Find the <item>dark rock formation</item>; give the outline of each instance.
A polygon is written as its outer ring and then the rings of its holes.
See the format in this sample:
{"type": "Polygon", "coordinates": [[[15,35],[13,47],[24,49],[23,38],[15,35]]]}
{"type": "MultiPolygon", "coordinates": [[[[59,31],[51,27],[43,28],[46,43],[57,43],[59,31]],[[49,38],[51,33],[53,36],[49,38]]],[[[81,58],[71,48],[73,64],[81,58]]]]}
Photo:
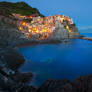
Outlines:
{"type": "Polygon", "coordinates": [[[38,88],[37,92],[92,92],[92,75],[88,75],[90,76],[84,76],[76,79],[72,82],[71,82],[68,80],[54,80],[50,79],[52,80],[48,80],[39,88],[38,88]]]}
{"type": "Polygon", "coordinates": [[[35,87],[31,86],[25,86],[18,92],[37,92],[37,89],[35,87]]]}
{"type": "Polygon", "coordinates": [[[50,79],[52,80],[47,80],[38,90],[38,92],[72,92],[72,86],[69,81],[70,80],[54,80],[50,79]]]}
{"type": "Polygon", "coordinates": [[[72,84],[74,86],[75,90],[78,90],[74,92],[92,92],[92,75],[88,75],[90,76],[85,76],[75,79],[72,84]]]}
{"type": "MultiPolygon", "coordinates": [[[[0,49],[0,87],[2,91],[0,92],[24,92],[20,90],[22,90],[26,88],[27,86],[28,88],[27,90],[30,90],[32,92],[35,92],[31,90],[35,90],[35,86],[34,88],[29,86],[30,81],[32,80],[33,74],[31,73],[20,73],[18,70],[20,66],[24,64],[25,60],[23,56],[19,53],[17,49],[11,48],[4,48],[0,49]]],[[[28,92],[30,91],[26,91],[28,92]]]]}
{"type": "Polygon", "coordinates": [[[19,53],[17,49],[10,48],[6,49],[8,48],[4,48],[4,50],[2,49],[0,49],[0,64],[1,62],[0,66],[2,67],[4,64],[5,66],[6,67],[13,70],[17,70],[25,61],[24,57],[19,53]],[[2,64],[3,64],[3,65],[2,66],[2,64]]]}
{"type": "Polygon", "coordinates": [[[8,47],[6,46],[12,47],[17,46],[15,45],[25,43],[29,42],[28,39],[24,38],[26,36],[16,28],[10,27],[5,26],[7,27],[0,27],[0,47],[8,47]]]}

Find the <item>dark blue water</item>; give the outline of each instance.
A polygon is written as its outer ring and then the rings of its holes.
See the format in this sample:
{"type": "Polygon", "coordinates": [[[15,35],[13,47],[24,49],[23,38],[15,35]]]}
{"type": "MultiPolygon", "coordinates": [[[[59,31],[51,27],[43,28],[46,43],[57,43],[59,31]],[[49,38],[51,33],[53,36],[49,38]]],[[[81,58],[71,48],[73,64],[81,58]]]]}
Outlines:
{"type": "Polygon", "coordinates": [[[92,74],[92,41],[85,40],[79,39],[72,39],[67,43],[63,42],[59,44],[44,44],[32,46],[22,47],[19,49],[20,51],[25,57],[27,61],[23,67],[22,66],[21,71],[26,72],[31,71],[35,74],[34,83],[34,84],[38,86],[40,85],[46,80],[50,78],[57,79],[62,79],[66,78],[71,80],[75,79],[75,78],[83,75],[92,74]]]}

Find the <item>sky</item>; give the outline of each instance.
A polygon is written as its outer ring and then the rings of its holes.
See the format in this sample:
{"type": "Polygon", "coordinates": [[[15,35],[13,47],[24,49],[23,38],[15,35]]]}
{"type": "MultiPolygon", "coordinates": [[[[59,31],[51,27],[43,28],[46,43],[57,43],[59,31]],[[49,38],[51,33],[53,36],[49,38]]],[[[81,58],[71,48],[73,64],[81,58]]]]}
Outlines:
{"type": "Polygon", "coordinates": [[[83,27],[87,27],[92,26],[92,0],[0,0],[1,1],[8,1],[12,2],[23,1],[27,3],[33,7],[37,8],[43,15],[48,16],[59,14],[63,14],[67,16],[70,16],[72,19],[73,17],[73,19],[75,23],[79,28],[83,27]]]}

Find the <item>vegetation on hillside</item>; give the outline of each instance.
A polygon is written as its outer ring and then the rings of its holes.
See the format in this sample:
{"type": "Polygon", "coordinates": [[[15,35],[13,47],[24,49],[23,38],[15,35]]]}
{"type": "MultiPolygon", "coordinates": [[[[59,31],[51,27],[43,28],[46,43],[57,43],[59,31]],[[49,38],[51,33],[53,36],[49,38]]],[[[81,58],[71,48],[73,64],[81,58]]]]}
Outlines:
{"type": "Polygon", "coordinates": [[[39,9],[33,8],[24,2],[10,3],[12,2],[0,2],[0,13],[3,13],[5,15],[12,15],[12,13],[18,13],[24,15],[38,14],[39,15],[42,17],[45,17],[41,14],[40,13],[38,10],[39,9]]]}

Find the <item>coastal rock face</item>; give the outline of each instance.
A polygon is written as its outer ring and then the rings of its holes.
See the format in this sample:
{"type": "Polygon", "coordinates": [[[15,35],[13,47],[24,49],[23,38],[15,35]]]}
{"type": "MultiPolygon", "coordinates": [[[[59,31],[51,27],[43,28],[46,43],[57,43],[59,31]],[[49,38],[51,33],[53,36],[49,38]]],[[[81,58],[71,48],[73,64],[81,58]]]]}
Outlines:
{"type": "Polygon", "coordinates": [[[75,79],[72,84],[75,88],[77,91],[74,92],[92,92],[92,75],[87,75],[89,76],[85,76],[75,79]]]}
{"type": "Polygon", "coordinates": [[[47,80],[38,90],[38,92],[72,92],[72,86],[70,82],[68,81],[70,80],[54,80],[50,79],[52,80],[47,80]]]}
{"type": "Polygon", "coordinates": [[[9,27],[0,27],[0,47],[12,46],[16,46],[18,44],[24,43],[28,41],[25,37],[24,39],[24,34],[20,32],[17,28],[9,27]]]}
{"type": "Polygon", "coordinates": [[[92,92],[92,75],[89,75],[87,76],[80,77],[76,79],[72,82],[71,82],[68,80],[52,80],[54,79],[47,80],[44,84],[43,82],[43,86],[42,84],[40,88],[39,87],[37,92],[92,92]]]}
{"type": "Polygon", "coordinates": [[[55,32],[51,35],[52,36],[47,39],[58,40],[60,40],[65,38],[69,38],[69,34],[68,30],[65,29],[64,26],[65,25],[59,24],[57,28],[56,27],[55,32]]]}
{"type": "Polygon", "coordinates": [[[72,30],[72,32],[70,32],[65,28],[63,24],[58,23],[58,25],[55,30],[55,32],[51,35],[52,36],[47,39],[50,40],[59,40],[73,38],[79,38],[80,37],[80,33],[78,31],[77,27],[74,25],[68,25],[70,26],[70,30],[72,30]]]}
{"type": "MultiPolygon", "coordinates": [[[[3,67],[8,68],[12,70],[17,70],[23,63],[24,65],[25,60],[23,56],[21,55],[17,49],[10,48],[6,49],[8,48],[4,48],[4,50],[2,49],[0,49],[0,65],[1,67],[5,66],[3,67]]],[[[8,72],[7,71],[7,73],[8,73],[8,72]]]]}
{"type": "Polygon", "coordinates": [[[25,91],[23,91],[24,88],[28,88],[26,89],[30,91],[26,91],[27,92],[34,92],[36,91],[33,91],[37,89],[34,87],[29,86],[30,81],[31,82],[33,75],[31,72],[27,73],[22,73],[18,71],[20,70],[18,70],[21,66],[22,65],[24,64],[25,60],[23,56],[19,53],[17,49],[11,48],[4,48],[0,49],[0,89],[1,87],[0,92],[25,92],[25,91]]]}
{"type": "Polygon", "coordinates": [[[73,31],[74,32],[70,32],[69,35],[70,38],[79,38],[80,36],[80,34],[77,27],[74,25],[76,24],[72,25],[69,25],[71,31],[72,29],[73,31]]]}
{"type": "Polygon", "coordinates": [[[65,29],[63,25],[60,24],[58,28],[56,28],[56,31],[47,39],[41,41],[37,39],[39,39],[39,35],[35,35],[29,38],[26,38],[26,35],[17,29],[18,28],[9,27],[5,26],[7,27],[2,26],[4,27],[0,27],[0,47],[2,47],[11,46],[11,47],[21,44],[29,43],[36,42],[34,43],[42,42],[42,43],[46,42],[44,43],[48,42],[52,42],[53,41],[54,42],[59,41],[59,42],[64,39],[73,38],[78,38],[79,36],[79,35],[78,31],[70,33],[65,29]]]}

